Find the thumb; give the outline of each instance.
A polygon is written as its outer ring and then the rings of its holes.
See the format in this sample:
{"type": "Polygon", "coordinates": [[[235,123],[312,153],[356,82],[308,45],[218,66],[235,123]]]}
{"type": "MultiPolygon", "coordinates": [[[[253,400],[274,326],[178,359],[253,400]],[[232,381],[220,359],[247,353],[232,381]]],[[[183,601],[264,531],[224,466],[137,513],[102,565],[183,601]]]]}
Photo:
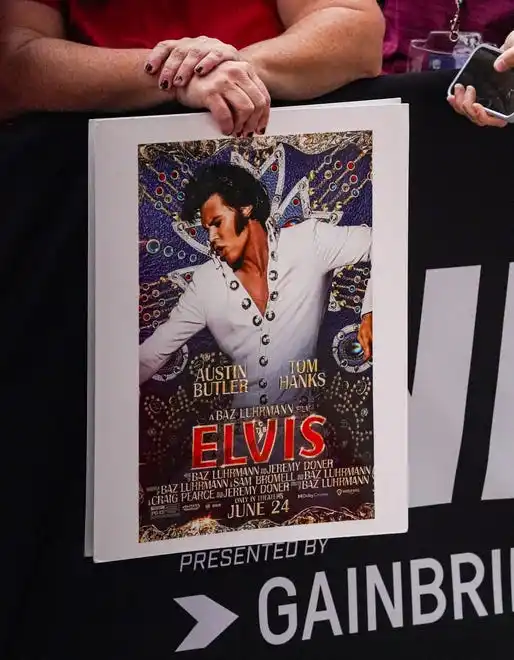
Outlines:
{"type": "Polygon", "coordinates": [[[499,72],[504,72],[509,69],[514,67],[514,45],[513,47],[507,48],[497,59],[494,64],[495,70],[499,72]]]}
{"type": "Polygon", "coordinates": [[[514,47],[514,31],[512,31],[507,37],[502,47],[502,51],[505,51],[510,48],[514,47]]]}

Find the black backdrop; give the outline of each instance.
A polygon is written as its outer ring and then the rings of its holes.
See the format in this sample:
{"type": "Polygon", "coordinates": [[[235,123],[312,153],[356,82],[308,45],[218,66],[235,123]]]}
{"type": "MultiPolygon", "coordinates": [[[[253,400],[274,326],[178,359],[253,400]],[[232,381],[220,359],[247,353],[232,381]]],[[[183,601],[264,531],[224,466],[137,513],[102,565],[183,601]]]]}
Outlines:
{"type": "MultiPolygon", "coordinates": [[[[510,657],[514,648],[514,621],[508,551],[514,544],[514,501],[481,502],[486,468],[509,262],[514,262],[513,181],[514,136],[511,130],[479,129],[451,112],[444,98],[450,75],[424,74],[392,77],[359,83],[328,97],[326,101],[400,97],[411,104],[410,229],[410,307],[409,380],[412,387],[426,269],[482,265],[466,416],[452,504],[412,509],[408,535],[329,542],[323,555],[198,572],[180,571],[178,556],[96,566],[82,557],[86,434],[87,116],[44,116],[16,121],[0,130],[1,212],[0,216],[1,322],[1,376],[2,506],[1,657],[10,659],[169,658],[195,622],[173,599],[203,593],[237,613],[240,618],[206,649],[185,654],[192,658],[238,658],[263,654],[270,658],[373,658],[376,654],[467,659],[510,657]],[[263,641],[256,621],[258,592],[267,579],[278,574],[294,581],[298,594],[298,618],[302,624],[315,571],[326,571],[336,606],[345,609],[347,567],[357,567],[360,588],[365,589],[359,567],[376,564],[391,592],[392,562],[402,562],[404,623],[395,630],[379,607],[378,631],[349,634],[334,636],[328,622],[315,625],[311,641],[301,641],[302,628],[288,644],[272,647],[263,641]],[[489,562],[492,549],[502,549],[505,613],[493,617],[490,577],[484,578],[482,599],[490,616],[480,617],[467,602],[462,620],[456,621],[450,605],[438,623],[413,626],[408,585],[409,561],[421,557],[435,557],[444,568],[444,591],[451,596],[450,554],[472,552],[489,562]]],[[[279,618],[271,620],[278,633],[286,625],[279,618]]]]}

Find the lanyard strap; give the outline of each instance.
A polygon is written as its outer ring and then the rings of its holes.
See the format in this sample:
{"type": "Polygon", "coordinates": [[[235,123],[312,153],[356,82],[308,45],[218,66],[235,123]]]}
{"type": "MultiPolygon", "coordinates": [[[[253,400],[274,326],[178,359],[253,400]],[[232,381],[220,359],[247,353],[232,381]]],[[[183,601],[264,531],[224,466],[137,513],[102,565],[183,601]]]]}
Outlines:
{"type": "Polygon", "coordinates": [[[462,8],[464,4],[465,0],[455,0],[455,6],[456,10],[453,18],[450,23],[450,41],[457,42],[459,38],[460,18],[462,8]]]}

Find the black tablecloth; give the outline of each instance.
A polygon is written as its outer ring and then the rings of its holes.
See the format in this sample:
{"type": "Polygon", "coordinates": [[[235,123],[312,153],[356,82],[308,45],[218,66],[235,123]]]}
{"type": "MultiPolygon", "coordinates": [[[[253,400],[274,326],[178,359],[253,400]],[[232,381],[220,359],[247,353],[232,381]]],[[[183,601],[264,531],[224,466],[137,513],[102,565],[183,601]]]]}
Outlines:
{"type": "Polygon", "coordinates": [[[496,373],[508,263],[514,260],[514,231],[510,216],[514,207],[514,134],[511,130],[479,129],[451,111],[445,99],[450,73],[388,77],[358,83],[325,98],[330,101],[400,97],[411,105],[410,230],[410,320],[409,371],[412,384],[426,268],[481,264],[483,284],[492,283],[496,294],[481,298],[489,316],[474,349],[480,353],[471,374],[481,383],[478,396],[491,398],[489,412],[465,419],[469,432],[464,437],[452,507],[414,510],[409,535],[379,539],[331,541],[324,557],[297,559],[294,567],[271,563],[209,573],[179,574],[176,556],[98,566],[83,558],[83,534],[86,432],[87,177],[87,116],[51,115],[23,118],[0,129],[1,220],[0,259],[2,293],[1,354],[2,393],[0,411],[4,474],[2,481],[3,522],[1,599],[4,612],[0,656],[8,659],[169,658],[194,621],[172,602],[175,596],[206,592],[216,598],[233,590],[243,622],[204,651],[190,657],[239,658],[253,650],[275,658],[343,657],[345,653],[367,659],[379,652],[413,654],[430,658],[502,658],[514,649],[514,625],[509,615],[458,622],[445,619],[433,626],[338,637],[319,632],[311,642],[294,641],[282,647],[267,647],[252,638],[254,609],[245,599],[263,575],[294,573],[300,585],[303,574],[327,568],[336,574],[351,565],[407,560],[427,553],[514,546],[513,502],[480,503],[488,441],[475,439],[488,436],[496,373]]]}

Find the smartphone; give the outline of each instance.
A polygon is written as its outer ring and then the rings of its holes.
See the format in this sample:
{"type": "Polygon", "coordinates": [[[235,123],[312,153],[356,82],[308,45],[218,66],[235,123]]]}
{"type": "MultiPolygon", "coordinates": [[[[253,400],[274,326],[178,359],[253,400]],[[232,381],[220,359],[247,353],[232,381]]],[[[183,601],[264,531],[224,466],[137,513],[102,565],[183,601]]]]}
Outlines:
{"type": "Polygon", "coordinates": [[[500,73],[494,69],[494,63],[502,51],[490,45],[480,44],[471,54],[449,87],[448,94],[453,96],[455,84],[459,83],[466,87],[471,85],[475,88],[477,96],[477,102],[481,104],[490,115],[500,118],[510,123],[514,123],[514,70],[510,70],[500,73]]]}

